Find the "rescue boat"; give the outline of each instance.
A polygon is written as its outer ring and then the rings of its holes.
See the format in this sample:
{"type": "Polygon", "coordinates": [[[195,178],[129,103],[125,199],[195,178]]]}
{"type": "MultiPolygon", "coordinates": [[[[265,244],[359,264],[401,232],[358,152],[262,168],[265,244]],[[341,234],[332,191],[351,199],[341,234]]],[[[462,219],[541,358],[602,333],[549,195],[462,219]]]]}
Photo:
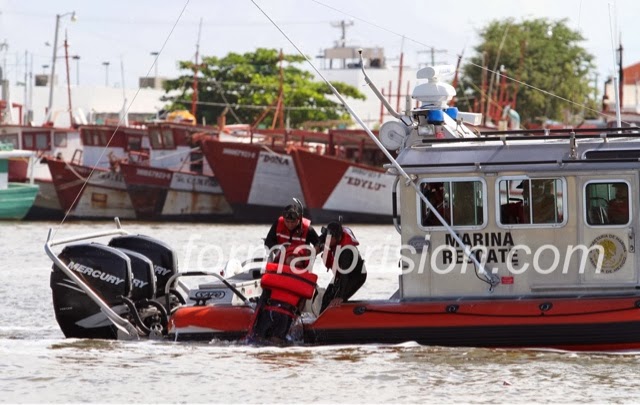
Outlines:
{"type": "MultiPolygon", "coordinates": [[[[348,301],[318,313],[317,304],[322,288],[307,305],[300,320],[291,331],[293,341],[307,345],[416,342],[426,345],[614,351],[640,349],[640,260],[636,260],[637,214],[640,210],[640,128],[561,130],[554,132],[517,131],[486,135],[473,132],[465,125],[479,122],[480,115],[460,112],[447,104],[455,94],[453,88],[439,80],[451,67],[428,67],[418,71],[418,79],[428,80],[414,89],[413,96],[421,106],[399,113],[384,104],[397,119],[382,125],[379,141],[391,163],[385,166],[388,174],[400,179],[396,184],[399,203],[394,227],[401,237],[399,289],[387,300],[348,301]],[[398,151],[397,161],[389,151],[398,151]]],[[[136,338],[153,334],[179,340],[242,339],[250,329],[264,267],[256,263],[225,278],[218,274],[179,272],[168,247],[147,237],[128,235],[118,227],[114,243],[69,245],[80,238],[46,242],[46,251],[55,263],[51,278],[56,316],[66,336],[78,337],[136,338]],[[217,277],[216,282],[189,289],[180,280],[193,275],[217,277]],[[136,286],[152,284],[154,270],[158,279],[156,290],[136,294],[136,286]],[[58,255],[52,247],[66,245],[58,255]],[[134,256],[140,268],[134,273],[134,256]],[[105,334],[94,333],[101,326],[105,334]]],[[[362,69],[371,88],[385,102],[362,69]]]]}

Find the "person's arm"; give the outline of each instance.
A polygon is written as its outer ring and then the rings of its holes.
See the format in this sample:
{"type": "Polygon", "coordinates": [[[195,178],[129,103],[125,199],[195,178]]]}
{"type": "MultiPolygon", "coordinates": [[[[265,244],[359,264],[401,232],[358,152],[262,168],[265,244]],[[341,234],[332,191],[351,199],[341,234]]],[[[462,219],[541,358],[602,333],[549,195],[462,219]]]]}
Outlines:
{"type": "MultiPolygon", "coordinates": [[[[351,247],[343,247],[340,252],[338,260],[338,269],[345,271],[348,269],[354,270],[355,265],[351,264],[354,262],[354,254],[351,247]]],[[[342,273],[341,276],[345,276],[342,273]]]]}
{"type": "Polygon", "coordinates": [[[315,229],[310,227],[307,233],[307,235],[305,243],[312,246],[316,249],[316,254],[318,253],[319,237],[315,229]]]}
{"type": "Polygon", "coordinates": [[[277,244],[277,234],[276,236],[277,220],[271,227],[264,241],[265,246],[269,249],[270,249],[277,244]]]}

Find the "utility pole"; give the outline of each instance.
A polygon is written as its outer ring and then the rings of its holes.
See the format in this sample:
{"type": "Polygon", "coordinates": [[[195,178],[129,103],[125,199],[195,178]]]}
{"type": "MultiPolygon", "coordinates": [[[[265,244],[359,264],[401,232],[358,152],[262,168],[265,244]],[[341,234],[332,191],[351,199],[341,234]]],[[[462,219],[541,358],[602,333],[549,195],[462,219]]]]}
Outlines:
{"type": "Polygon", "coordinates": [[[342,29],[341,30],[341,36],[340,41],[335,44],[339,46],[340,47],[345,47],[346,45],[346,29],[349,27],[353,26],[354,24],[353,20],[345,21],[346,20],[342,20],[338,22],[333,22],[330,24],[334,27],[342,29]]]}
{"type": "Polygon", "coordinates": [[[429,47],[425,50],[418,51],[418,54],[423,54],[428,53],[430,54],[431,62],[431,66],[435,66],[436,65],[435,58],[435,54],[438,53],[445,53],[448,51],[445,49],[435,49],[435,47],[429,47]]]}

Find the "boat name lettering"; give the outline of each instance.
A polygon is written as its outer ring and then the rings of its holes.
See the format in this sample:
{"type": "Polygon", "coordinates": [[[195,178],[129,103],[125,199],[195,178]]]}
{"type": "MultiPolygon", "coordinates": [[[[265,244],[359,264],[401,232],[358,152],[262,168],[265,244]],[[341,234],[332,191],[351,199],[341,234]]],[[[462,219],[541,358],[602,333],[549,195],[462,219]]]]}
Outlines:
{"type": "Polygon", "coordinates": [[[272,154],[263,154],[262,157],[262,161],[265,163],[273,163],[281,165],[289,165],[289,159],[286,158],[278,155],[272,154]]]}
{"type": "MultiPolygon", "coordinates": [[[[491,263],[506,263],[510,257],[512,265],[519,265],[517,250],[511,251],[514,244],[512,236],[510,232],[503,233],[493,232],[487,233],[466,233],[457,235],[465,245],[469,247],[472,253],[478,261],[488,264],[491,263]]],[[[447,234],[445,237],[445,243],[449,246],[455,247],[455,250],[443,250],[442,254],[443,264],[449,264],[453,263],[460,264],[465,262],[472,263],[471,259],[465,257],[464,250],[451,235],[447,234]]]]}
{"type": "Polygon", "coordinates": [[[350,185],[370,190],[377,191],[386,187],[386,185],[381,183],[376,182],[369,180],[364,180],[359,178],[348,176],[344,176],[347,180],[347,184],[350,185]]]}
{"type": "Polygon", "coordinates": [[[162,171],[157,171],[146,169],[137,168],[136,173],[137,175],[147,177],[151,177],[161,179],[168,179],[171,177],[171,173],[166,172],[162,171]]]}
{"type": "Polygon", "coordinates": [[[350,170],[353,174],[364,176],[371,178],[379,178],[381,177],[381,173],[363,169],[356,167],[351,167],[350,170]]]}
{"type": "Polygon", "coordinates": [[[171,270],[156,265],[154,268],[155,273],[162,276],[166,276],[167,274],[171,273],[171,270]]]}
{"type": "Polygon", "coordinates": [[[180,175],[176,175],[176,181],[179,183],[184,183],[192,185],[209,186],[215,186],[215,185],[211,178],[180,175]]]}
{"type": "MultiPolygon", "coordinates": [[[[470,233],[456,234],[462,241],[465,246],[482,246],[491,247],[514,246],[513,238],[510,232],[503,233],[495,232],[487,232],[485,233],[480,232],[470,233]]],[[[445,243],[450,246],[453,246],[457,248],[460,246],[450,234],[445,234],[445,243]]]]}
{"type": "Polygon", "coordinates": [[[244,158],[255,158],[255,153],[253,152],[237,149],[224,148],[222,154],[227,155],[236,156],[244,158]]]}
{"type": "Polygon", "coordinates": [[[120,278],[108,273],[71,261],[68,265],[69,268],[81,274],[96,278],[111,284],[118,285],[125,281],[124,278],[120,278]]]}

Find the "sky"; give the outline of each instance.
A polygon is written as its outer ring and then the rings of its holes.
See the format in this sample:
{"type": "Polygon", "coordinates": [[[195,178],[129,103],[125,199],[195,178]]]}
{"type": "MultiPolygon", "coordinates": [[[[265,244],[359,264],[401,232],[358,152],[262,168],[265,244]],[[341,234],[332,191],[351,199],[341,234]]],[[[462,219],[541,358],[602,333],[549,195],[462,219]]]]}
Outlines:
{"type": "MultiPolygon", "coordinates": [[[[249,52],[257,47],[282,48],[286,54],[296,51],[250,0],[120,0],[98,1],[76,0],[0,0],[0,61],[11,81],[24,81],[26,52],[27,67],[32,64],[34,74],[48,73],[52,60],[57,15],[61,15],[56,70],[59,83],[66,83],[63,44],[66,32],[70,55],[80,56],[78,60],[70,60],[70,79],[72,84],[118,87],[137,88],[139,77],[158,75],[171,78],[178,77],[177,61],[195,59],[200,20],[202,24],[199,47],[201,56],[223,56],[231,52],[249,52]],[[77,21],[71,21],[71,12],[76,12],[77,21]],[[159,53],[155,67],[152,53],[159,53]]],[[[389,66],[398,65],[400,52],[404,51],[405,64],[426,64],[431,62],[430,49],[434,49],[435,62],[455,64],[458,53],[470,58],[479,42],[478,31],[492,20],[510,18],[520,21],[532,18],[567,19],[569,27],[581,32],[585,39],[581,45],[595,57],[600,83],[614,71],[612,31],[616,42],[621,35],[624,48],[624,66],[640,62],[640,47],[636,44],[640,35],[640,2],[636,0],[452,0],[448,2],[425,0],[254,0],[280,27],[303,52],[314,60],[321,50],[333,46],[342,33],[332,25],[342,20],[354,22],[346,31],[347,44],[366,47],[384,46],[389,66]]]]}

